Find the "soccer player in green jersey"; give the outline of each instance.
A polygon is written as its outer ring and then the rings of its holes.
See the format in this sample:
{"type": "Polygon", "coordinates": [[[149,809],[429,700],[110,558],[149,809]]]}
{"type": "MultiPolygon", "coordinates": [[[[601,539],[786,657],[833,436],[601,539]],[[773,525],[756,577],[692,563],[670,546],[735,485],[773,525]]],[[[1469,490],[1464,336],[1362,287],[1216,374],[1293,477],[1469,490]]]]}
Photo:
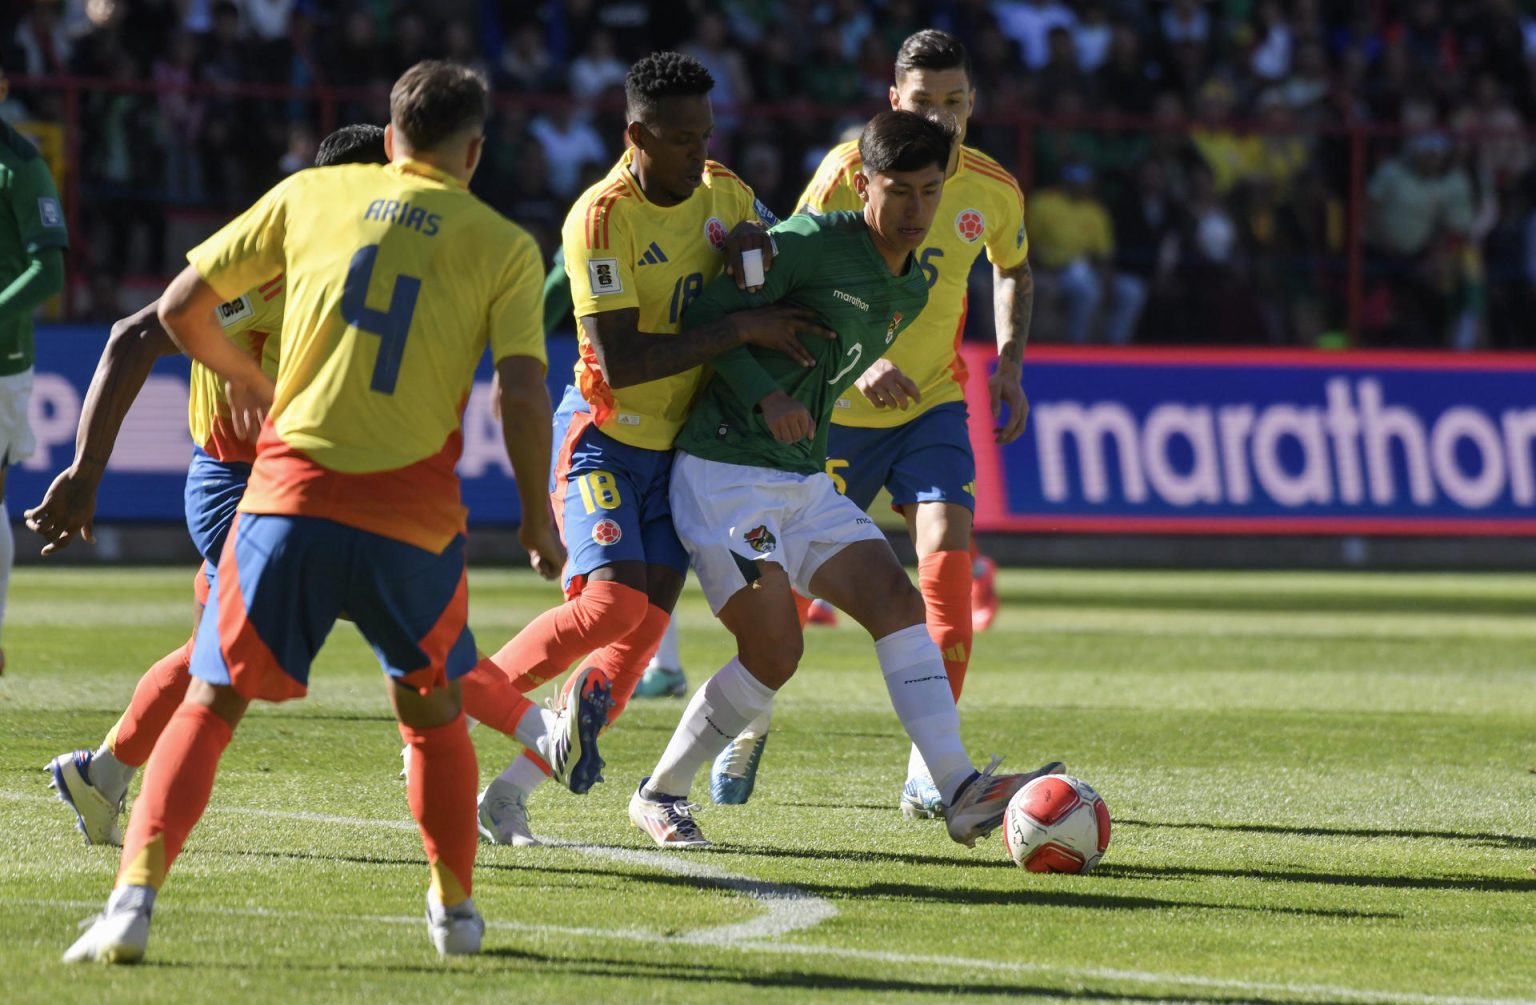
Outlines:
{"type": "MultiPolygon", "coordinates": [[[[3,623],[5,599],[14,555],[14,539],[3,499],[8,466],[31,455],[35,446],[28,419],[35,355],[32,316],[35,309],[62,290],[65,278],[63,252],[69,243],[60,200],[47,164],[32,143],[0,119],[0,275],[0,623],[3,623]]],[[[0,102],[8,95],[8,82],[0,68],[0,102]]],[[[0,648],[0,673],[4,668],[4,653],[0,648]]]]}
{"type": "Polygon", "coordinates": [[[1056,761],[1033,773],[997,776],[976,770],[959,736],[959,721],[939,650],[926,631],[923,602],[873,520],[837,491],[824,469],[829,418],[837,400],[927,304],[927,282],[912,253],[925,238],[940,200],[953,140],[947,128],[912,112],[890,111],[871,119],[860,139],[862,167],[857,184],[864,210],[794,217],[772,229],[779,252],[760,292],[745,294],[729,279],[712,283],[685,314],[684,328],[711,323],[732,312],[779,302],[809,308],[838,338],[805,342],[813,367],[748,348],[732,349],[712,362],[715,371],[678,436],[670,495],[674,523],[713,611],[737,639],[738,653],[694,695],[655,770],[641,782],[628,805],[631,821],[664,848],[707,846],[687,797],[696,773],[764,709],[797,669],[804,646],[792,591],[826,598],[869,630],[894,708],[944,796],[949,836],[968,846],[1000,825],[1009,798],[1033,776],[1063,769],[1056,761]]]}

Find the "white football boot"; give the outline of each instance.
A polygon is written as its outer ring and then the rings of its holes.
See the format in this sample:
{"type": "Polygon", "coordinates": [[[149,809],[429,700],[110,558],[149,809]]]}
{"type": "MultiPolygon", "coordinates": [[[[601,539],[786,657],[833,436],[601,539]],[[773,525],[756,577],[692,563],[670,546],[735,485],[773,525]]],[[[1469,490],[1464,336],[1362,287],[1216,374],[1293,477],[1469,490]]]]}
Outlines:
{"type": "Polygon", "coordinates": [[[141,961],[146,950],[155,895],[155,890],[146,886],[126,886],[114,891],[102,913],[89,921],[90,926],[63,955],[63,961],[72,963],[133,964],[141,961]]]}
{"type": "Polygon", "coordinates": [[[710,843],[703,835],[692,815],[700,807],[689,802],[686,797],[668,798],[656,800],[647,798],[642,794],[649,777],[640,782],[629,803],[628,812],[633,824],[652,838],[659,847],[680,849],[709,847],[710,843]]]}
{"type": "Polygon", "coordinates": [[[977,839],[988,836],[1002,823],[1010,800],[1027,783],[1038,777],[1065,772],[1065,764],[1053,761],[1032,772],[996,776],[992,774],[1002,758],[994,756],[987,768],[974,775],[963,784],[953,800],[946,808],[946,822],[949,835],[957,842],[973,848],[977,839]]]}
{"type": "Polygon", "coordinates": [[[91,782],[89,771],[95,752],[83,749],[58,756],[50,762],[46,769],[51,775],[50,787],[56,790],[59,799],[73,810],[77,818],[77,827],[84,836],[87,844],[121,846],[123,838],[118,821],[123,807],[123,799],[111,800],[91,782]]]}
{"type": "Polygon", "coordinates": [[[914,775],[905,782],[899,803],[903,815],[910,819],[920,819],[943,818],[946,812],[942,796],[932,779],[925,775],[914,775]]]}
{"type": "Polygon", "coordinates": [[[480,953],[485,924],[471,898],[451,908],[445,908],[433,891],[429,889],[426,900],[427,904],[426,914],[430,937],[438,953],[443,956],[473,955],[480,953]]]}
{"type": "Polygon", "coordinates": [[[478,831],[488,843],[523,847],[540,845],[539,840],[531,833],[526,803],[526,793],[509,782],[497,777],[480,795],[478,805],[478,831]]]}

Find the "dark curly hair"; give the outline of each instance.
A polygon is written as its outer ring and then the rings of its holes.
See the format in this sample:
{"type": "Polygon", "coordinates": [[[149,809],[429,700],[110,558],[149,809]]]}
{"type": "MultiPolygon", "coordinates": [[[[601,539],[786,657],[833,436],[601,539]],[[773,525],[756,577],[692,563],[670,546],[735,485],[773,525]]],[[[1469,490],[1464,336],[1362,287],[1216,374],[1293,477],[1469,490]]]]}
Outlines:
{"type": "Polygon", "coordinates": [[[630,121],[652,122],[657,112],[660,100],[665,97],[706,95],[714,88],[715,81],[704,65],[691,56],[672,51],[652,53],[633,64],[626,75],[625,84],[628,117],[630,121]]]}
{"type": "Polygon", "coordinates": [[[363,163],[382,164],[388,162],[384,146],[384,128],[370,124],[356,124],[341,127],[323,139],[318,147],[314,163],[315,167],[363,163]]]}

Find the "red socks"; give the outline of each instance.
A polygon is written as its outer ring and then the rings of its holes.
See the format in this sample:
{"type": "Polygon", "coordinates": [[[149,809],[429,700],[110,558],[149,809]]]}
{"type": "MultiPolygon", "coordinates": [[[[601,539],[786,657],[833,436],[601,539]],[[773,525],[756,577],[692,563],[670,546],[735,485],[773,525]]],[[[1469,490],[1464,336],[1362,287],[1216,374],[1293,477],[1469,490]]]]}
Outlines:
{"type": "Polygon", "coordinates": [[[597,668],[611,684],[612,703],[607,720],[610,725],[622,712],[659,646],[670,620],[670,614],[660,608],[647,604],[644,616],[639,625],[622,638],[611,643],[592,655],[588,663],[597,668]]]}
{"type": "Polygon", "coordinates": [[[407,786],[410,811],[419,825],[435,891],[444,907],[453,907],[472,896],[473,868],[478,843],[476,804],[478,770],[475,752],[462,714],[446,724],[421,731],[400,723],[399,732],[411,749],[407,786]]]}
{"type": "MultiPolygon", "coordinates": [[[[179,705],[150,756],[140,795],[134,804],[124,843],[117,885],[148,885],[158,890],[180,851],[185,840],[207,807],[220,757],[232,738],[232,727],[209,708],[198,704],[179,705]]],[[[471,810],[471,835],[474,816],[471,810]]]]}
{"type": "Polygon", "coordinates": [[[115,758],[123,764],[135,768],[144,765],[157,741],[185,696],[190,680],[190,660],[194,641],[190,637],[183,646],[161,658],[142,676],[135,689],[130,704],[107,736],[107,745],[115,758]]]}

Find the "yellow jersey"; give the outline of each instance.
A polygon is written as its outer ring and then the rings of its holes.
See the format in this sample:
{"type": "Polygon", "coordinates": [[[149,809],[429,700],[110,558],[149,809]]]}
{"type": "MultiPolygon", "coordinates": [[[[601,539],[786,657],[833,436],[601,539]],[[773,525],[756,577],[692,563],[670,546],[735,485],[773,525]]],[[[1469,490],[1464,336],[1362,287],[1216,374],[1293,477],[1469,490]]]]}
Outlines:
{"type": "Polygon", "coordinates": [[[200,275],[219,294],[230,298],[282,271],[286,290],[274,404],[261,435],[241,512],[319,516],[438,552],[463,530],[464,515],[455,467],[462,445],[461,417],[476,366],[489,344],[494,360],[516,355],[547,361],[541,324],[543,268],[537,246],[526,232],[483,203],[455,178],[417,161],[387,165],[344,165],[298,171],[187,256],[200,275]]]}
{"type": "MultiPolygon", "coordinates": [[[[215,313],[227,337],[261,363],[264,371],[276,379],[279,340],[285,300],[284,276],[280,273],[236,299],[220,305],[215,313]]],[[[189,377],[188,422],[193,442],[216,460],[229,463],[252,463],[255,458],[255,443],[236,437],[230,424],[230,413],[223,378],[193,360],[189,377]]]]}
{"type": "MultiPolygon", "coordinates": [[[[848,426],[886,428],[902,425],[937,404],[963,400],[967,370],[959,351],[967,309],[968,276],[983,246],[991,263],[1006,270],[1025,261],[1029,247],[1024,221],[1024,199],[1019,185],[997,161],[974,149],[962,146],[956,173],[947,179],[932,227],[915,259],[929,281],[928,304],[885,356],[918,385],[922,400],[905,410],[875,407],[857,390],[838,400],[832,422],[848,426]]],[[[863,210],[853,179],[862,167],[856,140],[835,146],[824,159],[798,203],[800,212],[824,213],[836,210],[863,210]]]]}
{"type": "MultiPolygon", "coordinates": [[[[639,308],[638,330],[647,333],[676,334],[686,307],[722,271],[725,236],[741,221],[760,219],[753,191],[733,173],[715,161],[707,161],[702,184],[685,202],[664,208],[646,199],[632,170],[633,150],[628,150],[604,179],[584,192],[568,213],[561,236],[575,319],[608,311],[639,308]]],[[[597,426],[606,434],[628,445],[657,450],[669,449],[702,382],[702,367],[616,390],[603,377],[593,348],[578,324],[579,354],[573,374],[597,426]]]]}

